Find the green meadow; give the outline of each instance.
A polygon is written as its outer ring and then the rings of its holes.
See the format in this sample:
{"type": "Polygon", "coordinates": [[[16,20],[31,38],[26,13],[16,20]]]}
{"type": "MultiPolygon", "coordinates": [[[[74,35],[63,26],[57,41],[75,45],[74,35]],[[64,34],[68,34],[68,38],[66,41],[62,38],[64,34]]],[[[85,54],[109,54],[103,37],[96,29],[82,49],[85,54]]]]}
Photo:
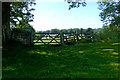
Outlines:
{"type": "Polygon", "coordinates": [[[3,51],[2,52],[3,54],[2,63],[3,68],[2,66],[3,76],[2,74],[3,79],[8,78],[51,78],[118,78],[118,73],[119,69],[118,67],[120,64],[118,63],[119,55],[118,51],[118,47],[120,44],[120,43],[106,43],[96,42],[94,43],[79,43],[75,45],[65,46],[50,45],[48,46],[16,46],[10,47],[12,46],[6,46],[2,47],[3,51]]]}
{"type": "Polygon", "coordinates": [[[57,79],[70,80],[84,80],[88,79],[97,80],[120,80],[120,48],[119,50],[120,44],[120,0],[99,0],[91,2],[84,0],[62,0],[67,3],[64,4],[58,0],[21,0],[25,2],[21,2],[20,0],[14,0],[14,2],[5,0],[7,1],[0,2],[2,18],[1,26],[0,33],[1,31],[0,38],[0,47],[2,54],[2,58],[1,65],[2,69],[0,69],[2,71],[2,75],[0,75],[0,79],[2,76],[2,80],[53,80],[57,79]],[[76,9],[72,9],[80,7],[82,8],[76,9]]]}

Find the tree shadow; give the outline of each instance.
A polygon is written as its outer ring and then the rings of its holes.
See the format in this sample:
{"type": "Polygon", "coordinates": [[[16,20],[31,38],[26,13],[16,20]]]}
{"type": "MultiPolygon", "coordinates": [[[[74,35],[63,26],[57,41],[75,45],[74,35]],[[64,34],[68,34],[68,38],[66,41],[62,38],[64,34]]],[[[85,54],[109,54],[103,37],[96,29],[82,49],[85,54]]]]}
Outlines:
{"type": "MultiPolygon", "coordinates": [[[[115,53],[115,49],[111,47],[107,48],[103,45],[90,43],[85,43],[85,44],[69,46],[39,46],[23,47],[25,46],[20,47],[14,46],[16,47],[10,47],[3,49],[3,56],[7,56],[8,57],[3,57],[3,78],[116,78],[117,76],[117,67],[112,64],[113,63],[114,63],[118,60],[114,57],[111,57],[110,52],[112,55],[112,53],[117,54],[117,52],[115,53]],[[12,56],[9,55],[12,54],[12,56]]],[[[116,65],[115,63],[114,65],[116,65]]]]}

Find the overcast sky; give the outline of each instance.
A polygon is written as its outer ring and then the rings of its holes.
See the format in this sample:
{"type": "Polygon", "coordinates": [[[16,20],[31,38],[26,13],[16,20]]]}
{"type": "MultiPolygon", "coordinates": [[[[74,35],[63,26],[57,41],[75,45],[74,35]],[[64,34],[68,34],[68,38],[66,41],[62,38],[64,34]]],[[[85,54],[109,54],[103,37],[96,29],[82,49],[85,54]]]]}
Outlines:
{"type": "Polygon", "coordinates": [[[101,12],[98,10],[98,6],[96,2],[96,1],[92,0],[94,1],[89,0],[85,1],[87,2],[87,6],[85,7],[73,8],[70,10],[68,10],[69,6],[69,4],[63,0],[37,0],[36,3],[36,5],[34,7],[36,10],[32,12],[34,15],[34,22],[29,23],[35,28],[36,31],[55,29],[53,28],[61,29],[78,28],[90,28],[88,27],[95,28],[101,28],[103,23],[100,20],[99,13],[101,12]]]}

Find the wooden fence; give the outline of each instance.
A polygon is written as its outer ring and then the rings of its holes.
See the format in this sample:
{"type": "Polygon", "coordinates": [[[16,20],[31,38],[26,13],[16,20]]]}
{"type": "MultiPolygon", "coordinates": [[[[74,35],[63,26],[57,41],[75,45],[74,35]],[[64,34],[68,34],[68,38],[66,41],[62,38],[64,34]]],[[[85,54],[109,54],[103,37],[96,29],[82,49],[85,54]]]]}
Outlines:
{"type": "Polygon", "coordinates": [[[73,33],[62,33],[64,32],[56,33],[34,33],[34,44],[37,43],[44,43],[45,45],[49,45],[51,43],[57,43],[63,45],[64,45],[68,42],[73,41],[71,42],[79,41],[79,40],[84,38],[85,36],[85,34],[78,33],[77,31],[73,33]]]}
{"type": "Polygon", "coordinates": [[[77,31],[70,33],[62,33],[64,32],[56,33],[35,33],[37,32],[33,33],[34,32],[30,29],[13,29],[11,33],[12,33],[12,34],[11,38],[15,40],[16,41],[18,41],[22,43],[23,44],[27,45],[31,45],[41,43],[46,45],[53,44],[59,44],[64,45],[68,43],[73,43],[83,39],[86,38],[88,42],[94,41],[95,36],[92,29],[89,29],[83,32],[82,28],[80,32],[77,32],[77,31]]]}

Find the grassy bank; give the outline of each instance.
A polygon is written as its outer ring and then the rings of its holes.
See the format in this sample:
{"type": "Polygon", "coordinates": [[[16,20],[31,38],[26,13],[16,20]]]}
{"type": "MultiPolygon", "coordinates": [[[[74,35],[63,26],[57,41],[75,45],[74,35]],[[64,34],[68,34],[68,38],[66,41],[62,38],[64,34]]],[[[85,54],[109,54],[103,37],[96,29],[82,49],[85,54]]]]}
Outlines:
{"type": "Polygon", "coordinates": [[[3,59],[2,57],[3,63],[3,68],[2,66],[3,74],[3,78],[117,78],[118,76],[118,67],[120,64],[118,64],[118,45],[120,45],[120,43],[80,43],[80,44],[69,46],[33,46],[29,47],[17,46],[12,47],[10,46],[3,47],[3,59]]]}

